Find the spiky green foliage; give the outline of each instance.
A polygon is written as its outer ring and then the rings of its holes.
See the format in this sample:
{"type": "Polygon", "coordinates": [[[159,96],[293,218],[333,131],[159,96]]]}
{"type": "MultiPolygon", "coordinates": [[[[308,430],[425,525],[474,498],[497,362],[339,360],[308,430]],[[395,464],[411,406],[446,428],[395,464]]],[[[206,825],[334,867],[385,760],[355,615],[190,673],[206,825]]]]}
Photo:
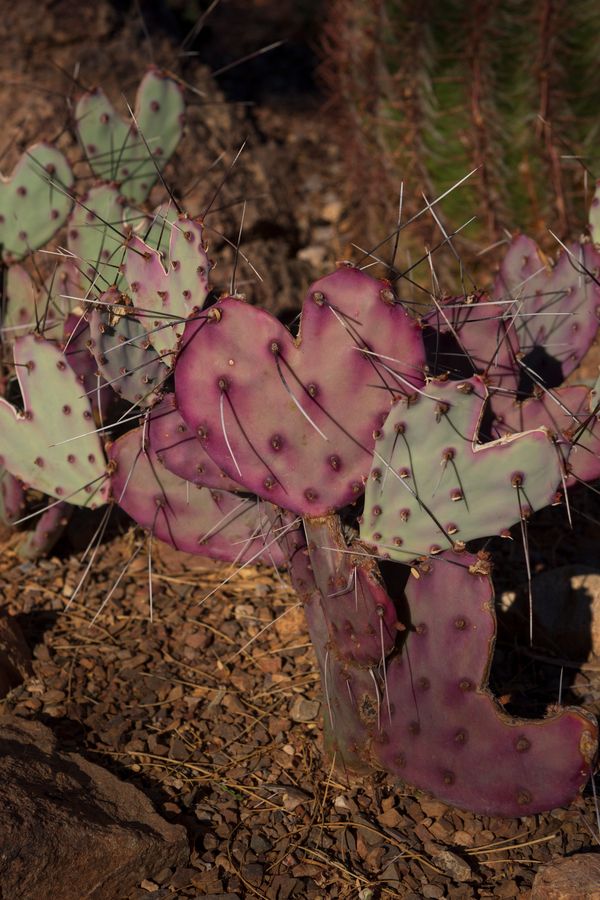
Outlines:
{"type": "Polygon", "coordinates": [[[369,165],[347,170],[354,193],[356,170],[361,172],[361,195],[370,205],[371,222],[382,219],[388,228],[396,211],[389,198],[403,180],[415,202],[421,201],[421,189],[431,196],[441,194],[477,166],[478,170],[464,187],[447,198],[442,207],[445,220],[456,227],[476,212],[480,225],[468,235],[497,239],[502,228],[528,228],[536,233],[550,221],[561,231],[583,220],[582,191],[583,169],[572,155],[593,156],[599,128],[600,86],[595,76],[600,29],[600,8],[591,2],[572,4],[516,0],[509,3],[397,0],[329,0],[322,67],[334,103],[342,117],[344,144],[351,165],[368,160],[369,165]]]}

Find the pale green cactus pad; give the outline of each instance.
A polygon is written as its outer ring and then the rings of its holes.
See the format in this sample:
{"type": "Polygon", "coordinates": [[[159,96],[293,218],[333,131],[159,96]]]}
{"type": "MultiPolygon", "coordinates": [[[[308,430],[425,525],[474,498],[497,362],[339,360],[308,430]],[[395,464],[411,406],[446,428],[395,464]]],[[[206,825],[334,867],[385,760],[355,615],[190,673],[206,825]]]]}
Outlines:
{"type": "Polygon", "coordinates": [[[135,121],[123,121],[101,88],[83,95],[78,102],[75,111],[78,134],[90,165],[99,179],[117,183],[123,196],[131,203],[139,204],[146,200],[158,174],[174,151],[183,134],[184,104],[181,88],[175,80],[156,71],[150,71],[144,76],[137,93],[134,113],[135,121]]]}
{"type": "Polygon", "coordinates": [[[181,215],[177,220],[167,226],[170,230],[169,257],[166,269],[162,254],[133,234],[129,238],[123,269],[136,310],[144,314],[149,338],[156,351],[161,355],[175,352],[187,318],[191,312],[202,308],[209,290],[208,277],[211,265],[204,246],[202,223],[181,215]]]}
{"type": "Polygon", "coordinates": [[[0,465],[26,484],[51,496],[93,509],[106,502],[108,490],[103,449],[99,436],[95,431],[90,403],[82,393],[82,386],[57,345],[38,336],[29,335],[15,341],[14,360],[24,406],[23,414],[4,399],[0,397],[0,465]]]}
{"type": "Polygon", "coordinates": [[[71,310],[80,302],[81,290],[78,280],[78,272],[70,262],[58,264],[54,270],[48,277],[41,288],[38,288],[25,269],[16,263],[7,269],[5,299],[0,331],[3,343],[9,347],[18,338],[34,332],[56,340],[61,338],[64,321],[71,310]]]}
{"type": "Polygon", "coordinates": [[[380,553],[401,563],[463,545],[470,540],[502,533],[521,518],[552,502],[561,480],[559,455],[544,428],[508,436],[480,446],[476,441],[486,397],[483,382],[475,377],[461,382],[431,382],[414,399],[404,400],[393,407],[376,442],[374,461],[366,489],[361,539],[375,545],[380,553]]]}
{"type": "Polygon", "coordinates": [[[18,265],[13,265],[8,268],[6,275],[5,302],[2,315],[1,330],[3,344],[10,345],[18,338],[35,330],[38,323],[36,313],[40,316],[44,310],[37,310],[37,293],[34,283],[25,269],[18,265]]]}
{"type": "Polygon", "coordinates": [[[97,295],[116,285],[120,289],[124,283],[120,270],[124,255],[127,232],[126,220],[131,211],[127,209],[122,197],[113,185],[103,184],[92,188],[75,207],[69,221],[68,236],[68,248],[75,257],[74,262],[80,273],[81,288],[83,292],[97,295]]]}
{"type": "Polygon", "coordinates": [[[54,147],[41,143],[29,147],[21,157],[10,177],[0,177],[0,249],[2,258],[7,262],[14,262],[22,259],[45,244],[64,223],[70,211],[72,203],[70,192],[73,182],[72,172],[63,154],[54,147]]]}
{"type": "Polygon", "coordinates": [[[114,185],[100,184],[91,189],[74,209],[69,221],[68,238],[68,247],[74,258],[72,264],[78,271],[79,295],[99,295],[113,286],[122,291],[126,290],[127,282],[121,271],[125,256],[125,242],[132,231],[141,238],[148,249],[167,250],[171,231],[170,223],[177,220],[178,214],[172,204],[163,204],[156,209],[153,215],[146,215],[130,207],[114,185]]]}

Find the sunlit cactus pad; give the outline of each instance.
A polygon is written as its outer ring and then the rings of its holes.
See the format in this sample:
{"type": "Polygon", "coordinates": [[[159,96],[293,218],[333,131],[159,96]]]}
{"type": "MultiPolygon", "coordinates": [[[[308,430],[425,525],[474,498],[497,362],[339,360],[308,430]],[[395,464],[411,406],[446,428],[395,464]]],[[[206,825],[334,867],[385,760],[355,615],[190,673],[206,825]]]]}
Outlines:
{"type": "Polygon", "coordinates": [[[420,330],[395,298],[388,284],[346,265],[312,285],[304,303],[299,337],[295,339],[276,318],[235,298],[225,298],[208,310],[208,320],[188,324],[174,375],[179,412],[220,467],[249,490],[289,510],[308,516],[320,516],[357,499],[363,493],[363,480],[370,466],[375,436],[389,410],[392,399],[406,395],[423,380],[424,351],[420,330]]]}
{"type": "Polygon", "coordinates": [[[485,294],[476,293],[463,297],[449,297],[437,303],[435,308],[423,318],[429,366],[432,375],[449,374],[452,378],[481,374],[488,384],[510,391],[516,391],[519,383],[520,373],[517,357],[519,346],[509,307],[510,303],[501,298],[495,300],[485,294]]]}
{"type": "Polygon", "coordinates": [[[57,345],[37,336],[31,335],[16,340],[14,347],[14,359],[25,412],[21,412],[0,397],[0,464],[26,484],[53,497],[68,500],[73,504],[94,508],[105,503],[108,494],[103,448],[95,427],[89,401],[82,394],[82,385],[57,345]]]}
{"type": "Polygon", "coordinates": [[[185,423],[178,411],[174,394],[167,394],[160,403],[151,410],[148,420],[147,432],[149,445],[162,465],[172,473],[189,482],[210,488],[235,492],[242,490],[241,485],[227,476],[207,454],[200,441],[185,423]]]}
{"type": "Polygon", "coordinates": [[[223,560],[236,562],[259,561],[280,565],[285,561],[270,531],[270,522],[259,502],[253,499],[245,499],[225,491],[215,491],[185,482],[161,466],[152,450],[144,444],[144,427],[140,426],[119,438],[108,450],[114,469],[112,480],[112,494],[115,501],[137,522],[154,536],[181,551],[223,560]]]}
{"type": "Polygon", "coordinates": [[[432,555],[472,539],[500,533],[530,513],[550,503],[561,480],[559,458],[547,432],[543,428],[524,435],[511,435],[491,443],[478,445],[476,441],[485,399],[485,389],[478,377],[464,381],[432,382],[411,400],[398,403],[387,418],[376,446],[374,461],[365,495],[364,520],[360,528],[361,537],[392,559],[405,562],[422,555],[432,555]]]}
{"type": "MultiPolygon", "coordinates": [[[[148,336],[155,349],[162,355],[174,352],[184,329],[186,320],[192,311],[202,309],[209,291],[208,277],[211,265],[204,244],[202,223],[181,215],[177,220],[165,223],[165,229],[170,233],[168,257],[145,242],[136,234],[132,234],[128,241],[122,267],[130,294],[137,309],[146,315],[148,336]]],[[[156,224],[151,236],[156,237],[156,224]]]]}
{"type": "MultiPolygon", "coordinates": [[[[390,661],[387,671],[387,691],[380,678],[378,688],[368,673],[332,665],[328,682],[332,698],[333,726],[329,731],[334,737],[341,725],[348,740],[354,730],[355,737],[348,750],[456,806],[491,815],[520,816],[570,804],[588,780],[597,748],[597,728],[593,717],[569,707],[538,721],[509,717],[486,688],[495,635],[492,586],[482,561],[468,554],[449,554],[424,564],[409,580],[405,591],[410,621],[403,650],[390,661]],[[354,701],[349,706],[346,700],[350,692],[354,701]]],[[[334,747],[344,760],[344,747],[338,743],[334,747]]]]}
{"type": "Polygon", "coordinates": [[[548,429],[556,443],[557,451],[564,461],[565,484],[570,486],[580,482],[586,483],[600,477],[600,423],[594,407],[594,392],[583,385],[570,385],[543,392],[520,403],[508,395],[495,394],[491,404],[495,415],[493,426],[494,433],[500,436],[521,431],[527,431],[542,426],[548,429]]]}
{"type": "Polygon", "coordinates": [[[66,220],[72,205],[70,194],[73,183],[73,175],[65,158],[59,150],[49,145],[40,143],[29,147],[22,156],[9,177],[2,176],[0,180],[0,244],[2,257],[7,263],[20,260],[49,241],[66,220]]]}
{"type": "Polygon", "coordinates": [[[134,112],[135,122],[130,118],[124,122],[100,87],[82,96],[76,106],[75,114],[79,138],[91,166],[98,179],[119,183],[121,193],[132,203],[141,203],[146,199],[158,175],[176,148],[183,134],[184,106],[182,90],[175,80],[153,69],[145,75],[138,89],[134,112]]]}
{"type": "Polygon", "coordinates": [[[598,329],[600,314],[600,252],[590,244],[572,244],[563,250],[555,266],[551,268],[534,241],[523,234],[512,240],[503,261],[494,286],[494,299],[507,303],[504,315],[509,322],[513,320],[521,352],[531,367],[536,371],[542,361],[538,358],[543,352],[550,366],[553,360],[560,368],[554,379],[556,385],[577,367],[593,341],[598,329]]]}

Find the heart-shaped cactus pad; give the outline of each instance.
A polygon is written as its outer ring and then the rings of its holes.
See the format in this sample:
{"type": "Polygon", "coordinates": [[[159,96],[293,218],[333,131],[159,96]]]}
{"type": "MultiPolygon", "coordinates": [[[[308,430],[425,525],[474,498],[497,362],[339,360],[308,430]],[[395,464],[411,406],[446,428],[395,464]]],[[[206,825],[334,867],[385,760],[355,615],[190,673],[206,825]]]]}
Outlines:
{"type": "Polygon", "coordinates": [[[26,484],[51,496],[66,500],[73,504],[94,508],[106,502],[108,490],[103,449],[99,436],[94,430],[94,422],[89,400],[83,395],[82,385],[57,345],[40,337],[29,335],[17,340],[14,345],[14,360],[25,411],[21,412],[0,397],[0,464],[26,484]]]}
{"type": "Polygon", "coordinates": [[[395,297],[387,282],[377,280],[356,268],[345,266],[313,284],[304,303],[299,337],[295,339],[276,318],[233,297],[225,298],[209,309],[205,320],[189,322],[184,333],[175,373],[178,410],[221,469],[252,492],[301,515],[320,516],[354,501],[363,493],[363,480],[370,469],[374,440],[394,400],[411,394],[423,382],[424,350],[420,329],[395,297]]]}
{"type": "Polygon", "coordinates": [[[135,121],[123,121],[100,88],[81,96],[77,104],[75,113],[79,137],[92,169],[99,179],[119,184],[121,193],[130,203],[142,203],[147,197],[161,169],[173,153],[183,134],[184,104],[182,90],[176,81],[156,71],[150,71],[144,77],[138,89],[134,111],[135,121]]]}
{"type": "Polygon", "coordinates": [[[364,519],[360,530],[362,539],[377,546],[381,552],[400,562],[407,562],[416,557],[435,554],[474,539],[498,534],[534,511],[552,502],[561,480],[561,460],[547,430],[542,428],[523,434],[508,435],[490,443],[478,445],[476,441],[486,399],[484,383],[476,376],[463,382],[449,381],[433,382],[409,402],[400,402],[392,410],[377,441],[374,462],[365,497],[364,519]]]}

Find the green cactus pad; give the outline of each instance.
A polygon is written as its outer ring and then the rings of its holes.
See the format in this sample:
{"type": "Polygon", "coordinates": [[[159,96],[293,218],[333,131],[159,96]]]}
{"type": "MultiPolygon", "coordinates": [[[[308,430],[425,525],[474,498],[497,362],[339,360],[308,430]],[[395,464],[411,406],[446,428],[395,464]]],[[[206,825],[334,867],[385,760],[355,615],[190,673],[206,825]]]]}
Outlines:
{"type": "Polygon", "coordinates": [[[91,167],[99,179],[119,183],[121,192],[129,202],[139,204],[146,200],[161,168],[165,165],[177,146],[183,134],[184,104],[181,88],[176,81],[156,71],[150,71],[144,77],[137,92],[134,115],[137,126],[131,121],[123,121],[101,88],[86,94],[78,101],[75,112],[78,135],[91,167]]]}
{"type": "Polygon", "coordinates": [[[391,559],[406,562],[420,556],[433,555],[473,539],[501,533],[523,517],[552,502],[561,479],[559,458],[546,430],[541,428],[526,433],[507,436],[488,444],[476,445],[477,436],[486,398],[483,382],[476,377],[462,382],[433,382],[413,398],[399,402],[391,411],[376,443],[374,460],[366,489],[364,519],[361,525],[361,537],[391,559]]]}
{"type": "Polygon", "coordinates": [[[102,295],[101,301],[106,305],[92,310],[88,317],[90,333],[90,348],[101,374],[115,392],[125,399],[142,407],[152,406],[156,401],[168,375],[169,371],[151,345],[143,322],[128,314],[132,310],[119,304],[120,295],[114,290],[102,295]]]}
{"type": "Polygon", "coordinates": [[[128,232],[126,221],[131,212],[126,206],[124,199],[113,185],[103,184],[92,188],[75,207],[69,221],[68,236],[68,247],[75,258],[74,262],[80,273],[81,290],[86,293],[100,294],[116,284],[120,289],[124,283],[120,270],[125,251],[125,242],[128,232]]]}
{"type": "Polygon", "coordinates": [[[11,345],[18,338],[34,332],[43,333],[47,338],[57,339],[61,337],[64,322],[69,313],[79,302],[81,290],[78,280],[78,272],[72,264],[68,262],[58,264],[39,290],[24,268],[18,264],[12,265],[8,268],[6,279],[6,302],[0,330],[4,344],[11,345]]]}
{"type": "Polygon", "coordinates": [[[73,183],[73,175],[63,154],[54,147],[41,143],[29,147],[22,156],[9,177],[0,176],[0,247],[2,258],[7,262],[18,261],[45,244],[63,224],[69,213],[72,203],[69,193],[73,183]]]}
{"type": "Polygon", "coordinates": [[[0,397],[0,464],[26,484],[51,496],[94,509],[103,504],[108,497],[108,486],[105,479],[105,461],[101,442],[96,432],[89,402],[82,394],[82,386],[57,345],[40,337],[29,335],[15,341],[14,360],[24,406],[23,414],[5,400],[0,397]]]}
{"type": "MultiPolygon", "coordinates": [[[[9,346],[19,337],[35,330],[38,323],[37,314],[37,294],[34,283],[24,268],[18,265],[13,265],[8,268],[6,276],[5,305],[3,312],[1,326],[2,341],[9,346]]],[[[43,314],[43,310],[39,310],[39,315],[43,314]]]]}

